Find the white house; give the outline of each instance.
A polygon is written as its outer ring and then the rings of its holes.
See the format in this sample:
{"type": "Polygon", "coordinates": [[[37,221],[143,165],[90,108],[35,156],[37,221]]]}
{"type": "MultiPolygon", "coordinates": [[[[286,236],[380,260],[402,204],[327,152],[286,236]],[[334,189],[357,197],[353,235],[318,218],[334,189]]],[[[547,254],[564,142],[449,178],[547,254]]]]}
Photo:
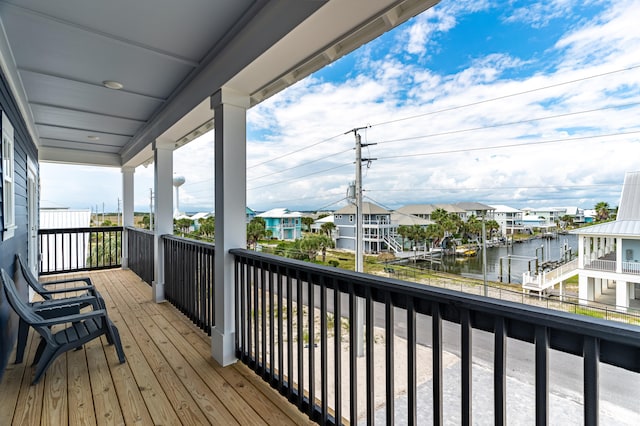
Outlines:
{"type": "Polygon", "coordinates": [[[491,206],[495,209],[494,214],[494,219],[500,226],[500,230],[503,235],[513,234],[524,230],[523,219],[523,211],[504,205],[491,206]]]}
{"type": "Polygon", "coordinates": [[[571,232],[578,235],[579,298],[585,300],[594,300],[601,293],[603,288],[614,285],[616,289],[616,305],[623,310],[628,307],[630,300],[640,296],[640,172],[630,172],[626,174],[616,221],[613,221],[578,229],[571,232]]]}

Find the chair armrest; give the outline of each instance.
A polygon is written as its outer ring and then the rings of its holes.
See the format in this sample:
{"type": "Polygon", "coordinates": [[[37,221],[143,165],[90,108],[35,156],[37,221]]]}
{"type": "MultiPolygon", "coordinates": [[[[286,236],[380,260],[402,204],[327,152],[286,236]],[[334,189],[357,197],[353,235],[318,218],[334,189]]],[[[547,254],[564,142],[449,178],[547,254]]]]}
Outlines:
{"type": "Polygon", "coordinates": [[[45,285],[43,286],[51,285],[68,283],[73,282],[85,282],[87,287],[93,287],[92,280],[88,277],[79,277],[75,278],[63,279],[58,280],[48,281],[40,281],[40,284],[45,285]]]}
{"type": "Polygon", "coordinates": [[[42,291],[39,293],[46,295],[50,295],[68,293],[81,291],[85,291],[89,292],[92,296],[96,296],[96,288],[92,285],[90,286],[86,286],[66,288],[61,289],[49,290],[42,291]]]}
{"type": "Polygon", "coordinates": [[[46,326],[46,327],[54,325],[75,322],[77,322],[88,319],[102,317],[107,317],[106,310],[96,310],[94,311],[77,314],[45,319],[44,318],[40,321],[37,321],[34,325],[46,326]]]}
{"type": "Polygon", "coordinates": [[[97,305],[97,300],[96,296],[86,295],[79,296],[59,299],[49,299],[36,302],[35,301],[32,305],[36,312],[43,310],[50,309],[55,309],[61,307],[72,305],[86,304],[97,305]]]}

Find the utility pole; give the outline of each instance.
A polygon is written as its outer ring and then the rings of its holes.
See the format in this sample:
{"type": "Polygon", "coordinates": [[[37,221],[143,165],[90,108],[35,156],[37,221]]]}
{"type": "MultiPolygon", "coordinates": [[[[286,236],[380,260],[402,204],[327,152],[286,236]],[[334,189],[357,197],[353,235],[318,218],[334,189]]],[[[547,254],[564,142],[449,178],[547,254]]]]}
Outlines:
{"type": "MultiPolygon", "coordinates": [[[[356,216],[355,249],[356,249],[355,262],[355,272],[364,272],[363,247],[363,228],[362,205],[362,165],[363,161],[369,162],[376,159],[363,159],[361,153],[362,147],[368,146],[374,144],[361,144],[361,135],[357,132],[368,127],[359,127],[346,132],[345,134],[353,132],[355,139],[356,161],[355,160],[356,170],[355,192],[356,216]]],[[[359,338],[356,339],[356,349],[358,357],[364,356],[364,299],[357,297],[356,312],[356,333],[359,338]]]]}

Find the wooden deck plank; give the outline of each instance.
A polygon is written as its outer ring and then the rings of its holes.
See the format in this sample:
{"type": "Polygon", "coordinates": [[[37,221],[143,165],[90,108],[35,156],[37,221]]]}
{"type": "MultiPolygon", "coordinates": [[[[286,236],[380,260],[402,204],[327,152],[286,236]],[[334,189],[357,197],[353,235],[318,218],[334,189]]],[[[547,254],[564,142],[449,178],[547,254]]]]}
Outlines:
{"type": "MultiPolygon", "coordinates": [[[[32,385],[34,368],[30,367],[40,338],[33,333],[30,333],[28,346],[25,349],[24,361],[20,364],[14,364],[15,367],[23,369],[22,380],[19,382],[13,382],[12,385],[17,387],[19,394],[18,400],[16,404],[16,410],[13,416],[13,425],[30,425],[39,424],[42,412],[42,403],[44,386],[42,380],[36,385],[32,385]]],[[[8,382],[3,379],[3,387],[8,382]]]]}
{"type": "MultiPolygon", "coordinates": [[[[208,422],[187,390],[182,386],[176,386],[177,378],[166,365],[163,354],[153,343],[146,331],[140,324],[134,314],[121,309],[113,311],[118,315],[122,314],[125,327],[120,326],[120,334],[127,357],[127,362],[130,366],[136,381],[151,414],[154,424],[174,424],[180,421],[189,424],[204,424],[208,422]]],[[[123,296],[110,288],[106,288],[118,302],[118,307],[126,306],[123,296]]]]}
{"type": "Polygon", "coordinates": [[[68,423],[71,425],[81,424],[86,425],[95,425],[96,423],[92,394],[86,390],[91,388],[87,361],[85,351],[80,350],[67,352],[67,365],[68,381],[67,385],[69,414],[68,423]]]}
{"type": "Polygon", "coordinates": [[[119,329],[127,361],[120,365],[114,347],[107,344],[104,336],[89,343],[81,350],[68,352],[55,361],[38,385],[30,386],[35,368],[30,366],[39,338],[34,332],[30,332],[24,364],[7,366],[3,380],[0,402],[0,424],[84,424],[91,425],[114,424],[276,424],[280,425],[313,424],[308,418],[241,362],[223,368],[211,357],[210,338],[169,303],[156,304],[151,301],[151,288],[130,271],[111,270],[79,274],[66,274],[65,277],[90,276],[104,298],[110,317],[119,329]]]}
{"type": "Polygon", "coordinates": [[[42,380],[44,384],[42,417],[52,424],[63,424],[68,421],[69,414],[68,411],[67,388],[67,355],[66,353],[59,356],[51,365],[47,371],[47,375],[42,380]]]}
{"type": "Polygon", "coordinates": [[[155,312],[162,314],[176,330],[179,336],[187,340],[192,347],[233,387],[244,400],[250,401],[254,410],[261,415],[264,421],[268,424],[288,425],[299,424],[316,424],[272,388],[252,371],[240,363],[224,368],[219,365],[211,357],[210,341],[203,339],[204,333],[185,316],[176,310],[172,305],[167,303],[159,304],[149,302],[149,294],[144,290],[151,290],[142,286],[136,286],[129,289],[131,294],[151,316],[155,312]],[[175,321],[176,317],[180,321],[175,321]]]}
{"type": "Polygon", "coordinates": [[[103,348],[102,341],[98,338],[85,345],[88,366],[96,418],[98,424],[124,424],[124,419],[120,404],[114,386],[110,371],[103,348]]]}

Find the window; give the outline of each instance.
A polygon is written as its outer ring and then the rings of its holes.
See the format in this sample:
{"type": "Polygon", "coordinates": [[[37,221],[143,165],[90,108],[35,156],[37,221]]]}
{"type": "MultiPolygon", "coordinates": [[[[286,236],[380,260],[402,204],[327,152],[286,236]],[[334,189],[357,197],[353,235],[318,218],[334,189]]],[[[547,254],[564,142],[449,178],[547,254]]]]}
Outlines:
{"type": "Polygon", "coordinates": [[[15,228],[15,194],[14,171],[14,130],[5,113],[3,111],[1,124],[2,126],[2,182],[3,194],[2,198],[3,214],[3,241],[13,237],[15,228]]]}

